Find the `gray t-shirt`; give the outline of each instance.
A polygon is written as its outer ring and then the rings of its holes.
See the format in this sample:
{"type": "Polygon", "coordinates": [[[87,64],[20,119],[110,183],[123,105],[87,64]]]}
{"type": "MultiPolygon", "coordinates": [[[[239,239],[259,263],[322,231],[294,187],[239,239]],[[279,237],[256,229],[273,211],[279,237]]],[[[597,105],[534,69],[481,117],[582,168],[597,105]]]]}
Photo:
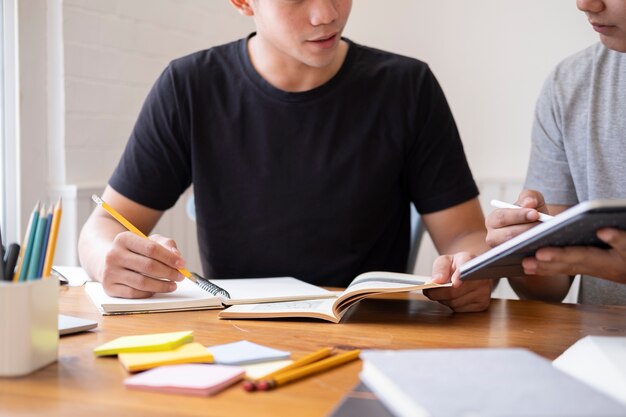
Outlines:
{"type": "MultiPolygon", "coordinates": [[[[561,62],[546,81],[537,103],[533,129],[531,154],[525,187],[542,192],[548,204],[563,205],[573,205],[583,201],[605,198],[626,198],[626,54],[612,51],[597,43],[561,62]]],[[[581,282],[579,297],[580,303],[626,305],[626,285],[584,276],[581,282]]]]}

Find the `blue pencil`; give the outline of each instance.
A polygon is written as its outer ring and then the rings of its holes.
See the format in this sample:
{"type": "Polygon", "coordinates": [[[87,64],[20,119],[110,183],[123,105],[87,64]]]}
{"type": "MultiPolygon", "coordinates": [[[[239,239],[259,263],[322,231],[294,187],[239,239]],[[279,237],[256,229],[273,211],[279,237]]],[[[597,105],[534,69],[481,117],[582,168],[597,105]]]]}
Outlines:
{"type": "Polygon", "coordinates": [[[22,242],[22,248],[24,252],[20,262],[18,266],[18,281],[25,281],[26,279],[29,264],[32,253],[33,242],[39,218],[39,201],[35,207],[32,214],[25,236],[25,241],[22,242]]]}
{"type": "Polygon", "coordinates": [[[38,278],[37,271],[38,273],[39,261],[42,250],[43,239],[47,225],[47,217],[45,211],[45,207],[42,206],[39,215],[39,219],[37,225],[36,232],[33,241],[33,245],[32,252],[28,268],[26,279],[28,281],[38,278]]]}
{"type": "Polygon", "coordinates": [[[49,243],[49,238],[50,234],[53,215],[53,210],[51,205],[48,211],[46,227],[41,248],[41,254],[39,259],[36,277],[43,277],[43,269],[45,261],[47,250],[49,243]]]}

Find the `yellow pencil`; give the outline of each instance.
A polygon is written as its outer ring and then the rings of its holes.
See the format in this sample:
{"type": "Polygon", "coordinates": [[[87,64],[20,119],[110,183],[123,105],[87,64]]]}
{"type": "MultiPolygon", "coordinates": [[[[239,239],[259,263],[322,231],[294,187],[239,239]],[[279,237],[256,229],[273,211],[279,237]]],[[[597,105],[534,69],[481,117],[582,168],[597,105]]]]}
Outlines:
{"type": "Polygon", "coordinates": [[[284,372],[278,373],[268,380],[260,381],[257,385],[257,389],[262,390],[268,390],[304,377],[318,373],[341,365],[356,359],[359,357],[360,351],[361,350],[357,349],[336,355],[326,359],[319,361],[284,372]]]}
{"type": "Polygon", "coordinates": [[[52,223],[50,227],[50,232],[47,245],[44,263],[42,276],[46,278],[50,276],[52,265],[56,247],[56,242],[58,235],[59,226],[62,214],[62,203],[60,197],[55,206],[52,219],[52,223]]]}
{"type": "MultiPolygon", "coordinates": [[[[317,361],[326,357],[330,356],[332,352],[332,348],[323,348],[319,350],[306,355],[290,364],[283,367],[267,374],[261,377],[256,379],[256,381],[264,381],[269,379],[280,373],[288,371],[317,361]]],[[[243,385],[244,390],[249,391],[255,391],[257,388],[255,381],[245,381],[243,385]]]]}
{"type": "MultiPolygon", "coordinates": [[[[227,298],[230,298],[229,293],[225,290],[208,281],[208,280],[184,268],[179,268],[178,271],[187,278],[196,284],[201,288],[215,295],[220,294],[227,298]]],[[[149,239],[145,234],[131,223],[112,207],[99,197],[95,195],[92,195],[92,200],[99,206],[105,210],[127,229],[135,234],[144,238],[149,239]]]]}

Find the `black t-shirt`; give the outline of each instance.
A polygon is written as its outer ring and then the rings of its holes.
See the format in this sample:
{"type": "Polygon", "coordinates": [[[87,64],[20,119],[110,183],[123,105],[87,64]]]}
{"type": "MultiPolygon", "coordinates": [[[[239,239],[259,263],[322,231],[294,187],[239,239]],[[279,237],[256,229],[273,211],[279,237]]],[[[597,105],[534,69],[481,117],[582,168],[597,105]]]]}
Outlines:
{"type": "Polygon", "coordinates": [[[467,163],[454,120],[441,88],[426,63],[349,42],[349,50],[341,70],[325,84],[307,92],[293,93],[278,90],[265,81],[252,66],[246,48],[247,38],[177,59],[167,67],[149,93],[120,162],[109,182],[116,191],[141,204],[159,210],[169,209],[192,183],[194,187],[198,239],[204,274],[211,278],[293,276],[318,285],[346,286],[357,274],[371,270],[404,271],[409,247],[409,201],[413,201],[420,214],[438,211],[474,198],[478,192],[467,163]]]}

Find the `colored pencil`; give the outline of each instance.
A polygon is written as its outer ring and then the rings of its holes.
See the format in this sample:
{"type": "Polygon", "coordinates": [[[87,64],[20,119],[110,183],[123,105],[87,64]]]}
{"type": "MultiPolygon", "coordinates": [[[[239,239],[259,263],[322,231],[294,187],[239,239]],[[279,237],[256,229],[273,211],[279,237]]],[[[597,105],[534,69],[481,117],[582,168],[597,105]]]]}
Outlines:
{"type": "Polygon", "coordinates": [[[357,349],[340,354],[300,367],[284,372],[278,373],[268,380],[260,381],[257,385],[257,389],[262,390],[269,390],[307,376],[311,375],[336,367],[356,359],[359,357],[360,350],[357,349]]]}
{"type": "Polygon", "coordinates": [[[28,266],[32,251],[32,244],[30,244],[31,240],[34,240],[35,231],[39,217],[39,203],[38,201],[34,208],[25,233],[20,252],[20,258],[18,262],[18,266],[13,281],[15,282],[20,281],[24,281],[26,278],[28,266]]]}
{"type": "MultiPolygon", "coordinates": [[[[290,364],[283,367],[277,370],[267,374],[257,379],[257,381],[264,381],[269,379],[280,373],[288,371],[317,361],[326,357],[330,356],[332,352],[332,348],[322,348],[322,349],[304,356],[290,364]]],[[[249,391],[254,391],[258,388],[255,381],[245,381],[243,385],[244,390],[249,391]]]]}
{"type": "Polygon", "coordinates": [[[41,255],[44,236],[48,221],[44,205],[40,210],[39,217],[32,246],[32,252],[27,271],[26,280],[29,281],[39,278],[38,273],[39,260],[41,255]]]}
{"type": "Polygon", "coordinates": [[[45,277],[49,277],[50,275],[55,252],[59,229],[62,213],[62,202],[60,197],[55,206],[52,218],[52,223],[46,251],[45,260],[43,265],[42,276],[45,277]]]}
{"type": "Polygon", "coordinates": [[[46,226],[42,242],[40,255],[38,261],[37,269],[35,277],[42,277],[43,268],[47,249],[49,243],[49,239],[53,214],[53,210],[52,206],[50,206],[47,213],[46,218],[46,226]]]}

